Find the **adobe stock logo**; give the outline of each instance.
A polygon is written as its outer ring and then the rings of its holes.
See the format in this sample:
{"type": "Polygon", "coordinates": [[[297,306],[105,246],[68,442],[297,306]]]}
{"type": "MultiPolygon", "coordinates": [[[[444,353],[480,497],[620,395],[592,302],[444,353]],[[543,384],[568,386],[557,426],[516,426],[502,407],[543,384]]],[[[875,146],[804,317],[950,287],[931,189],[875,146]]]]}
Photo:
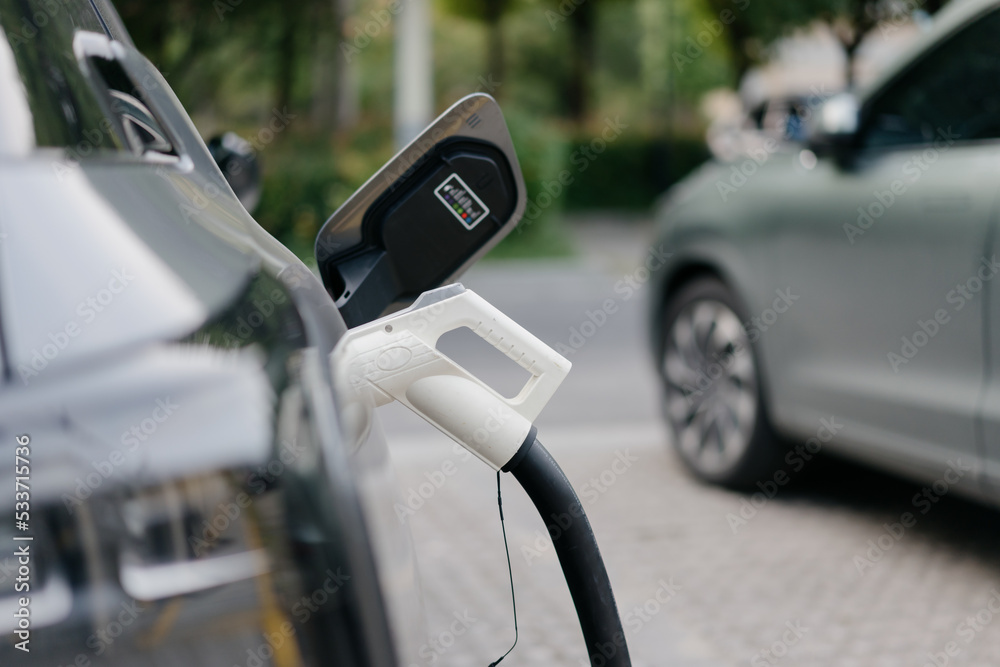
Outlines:
{"type": "Polygon", "coordinates": [[[894,373],[899,373],[901,367],[910,363],[920,351],[938,336],[957,314],[973,301],[1000,272],[1000,262],[994,254],[990,257],[982,257],[975,273],[963,281],[956,284],[945,296],[944,300],[952,309],[938,308],[924,320],[919,318],[908,336],[901,336],[898,351],[888,351],[887,356],[888,362],[894,373]]]}

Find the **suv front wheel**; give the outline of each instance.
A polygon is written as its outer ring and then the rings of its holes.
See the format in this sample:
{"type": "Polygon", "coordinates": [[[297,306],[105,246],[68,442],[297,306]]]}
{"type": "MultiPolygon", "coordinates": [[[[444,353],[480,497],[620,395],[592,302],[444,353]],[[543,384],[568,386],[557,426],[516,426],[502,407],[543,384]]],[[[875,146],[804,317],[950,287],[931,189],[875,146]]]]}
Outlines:
{"type": "Polygon", "coordinates": [[[685,465],[698,477],[706,481],[732,487],[744,487],[771,475],[778,462],[779,446],[766,417],[756,356],[743,324],[742,309],[727,287],[717,279],[705,277],[690,281],[669,298],[664,309],[661,332],[659,368],[665,391],[664,412],[673,432],[673,444],[685,465]]]}

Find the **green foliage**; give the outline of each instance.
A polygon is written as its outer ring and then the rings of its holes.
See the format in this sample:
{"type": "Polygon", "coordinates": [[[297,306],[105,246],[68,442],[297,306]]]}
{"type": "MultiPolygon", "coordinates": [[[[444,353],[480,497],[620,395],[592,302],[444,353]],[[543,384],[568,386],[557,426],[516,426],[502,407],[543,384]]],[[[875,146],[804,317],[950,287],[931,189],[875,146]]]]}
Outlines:
{"type": "Polygon", "coordinates": [[[917,7],[932,14],[945,4],[948,0],[924,0],[914,3],[879,0],[705,0],[708,6],[716,16],[727,10],[732,11],[736,4],[735,19],[726,32],[726,37],[738,76],[750,65],[766,58],[768,45],[798,28],[805,27],[814,22],[826,22],[842,44],[847,56],[847,80],[851,83],[853,75],[852,64],[853,55],[867,33],[876,27],[880,21],[897,17],[917,7]]]}
{"type": "Polygon", "coordinates": [[[516,36],[516,48],[509,49],[508,76],[504,84],[504,110],[514,107],[525,112],[554,120],[565,115],[566,109],[563,92],[568,84],[571,72],[570,44],[568,30],[552,30],[545,18],[543,7],[534,5],[512,15],[507,22],[508,33],[516,36]]]}
{"type": "MultiPolygon", "coordinates": [[[[436,107],[439,112],[465,94],[484,89],[501,99],[525,177],[529,207],[524,223],[493,254],[559,254],[568,251],[561,215],[597,208],[643,209],[706,156],[698,107],[705,91],[736,83],[742,71],[766,55],[769,42],[817,19],[836,26],[845,45],[892,7],[888,0],[589,0],[579,6],[559,0],[433,0],[436,107]],[[606,119],[619,117],[629,126],[585,171],[572,165],[570,155],[602,132],[606,119]],[[734,19],[708,36],[700,34],[729,11],[734,19]],[[555,186],[564,170],[573,176],[568,186],[555,186]]],[[[346,4],[320,0],[287,3],[276,0],[165,0],[159,3],[117,0],[116,4],[140,49],[161,69],[205,136],[230,129],[250,138],[264,128],[277,104],[286,104],[296,119],[260,152],[264,176],[263,199],[255,216],[266,228],[304,257],[311,257],[312,238],[324,220],[394,152],[392,144],[393,35],[397,14],[367,33],[376,15],[389,16],[387,0],[356,0],[348,16],[340,16],[346,4]],[[317,116],[316,98],[330,89],[357,101],[357,122],[339,127],[328,103],[317,116]],[[345,45],[358,46],[350,61],[350,79],[343,79],[330,58],[341,57],[345,45]]],[[[926,0],[924,8],[933,12],[943,0],[926,0]]]]}
{"type": "Polygon", "coordinates": [[[473,20],[491,23],[499,21],[515,4],[515,0],[441,0],[442,4],[447,11],[457,16],[473,20]]]}
{"type": "MultiPolygon", "coordinates": [[[[673,86],[677,98],[693,106],[707,90],[735,83],[734,70],[726,38],[731,34],[732,26],[723,27],[719,35],[713,34],[712,21],[722,24],[717,15],[706,2],[679,2],[673,13],[664,17],[668,23],[663,29],[669,37],[670,48],[669,75],[675,78],[673,86]]],[[[731,6],[735,4],[729,0],[719,0],[731,6]]]]}
{"type": "MultiPolygon", "coordinates": [[[[435,66],[434,75],[435,95],[441,106],[481,89],[482,85],[478,79],[479,75],[486,76],[487,66],[486,54],[482,46],[486,39],[486,27],[477,22],[442,11],[436,10],[434,16],[434,54],[435,66]]],[[[499,81],[503,90],[510,86],[510,81],[499,81]]]]}
{"type": "Polygon", "coordinates": [[[347,198],[382,166],[394,154],[390,136],[383,127],[366,126],[351,134],[349,141],[337,142],[319,137],[296,137],[273,150],[267,149],[261,159],[264,172],[262,198],[254,216],[264,228],[303,258],[311,258],[313,242],[321,225],[347,198]]]}
{"type": "Polygon", "coordinates": [[[536,254],[539,248],[552,248],[556,245],[553,232],[564,201],[561,194],[552,195],[553,187],[546,188],[546,184],[558,182],[559,173],[566,167],[569,146],[565,133],[557,124],[520,111],[515,108],[506,113],[508,125],[518,156],[526,187],[527,205],[525,216],[513,233],[502,242],[497,252],[502,253],[512,248],[537,249],[527,254],[536,254]]]}
{"type": "Polygon", "coordinates": [[[311,242],[322,223],[335,209],[334,205],[339,194],[336,190],[338,172],[331,156],[317,154],[303,150],[294,154],[274,155],[265,165],[266,169],[263,181],[262,199],[254,216],[259,223],[280,241],[304,258],[311,256],[311,242]]]}
{"type": "MultiPolygon", "coordinates": [[[[565,208],[569,211],[608,210],[648,210],[663,192],[709,158],[709,152],[700,136],[666,138],[639,132],[632,132],[607,145],[606,149],[582,172],[578,173],[565,193],[565,208]]],[[[579,137],[579,143],[589,143],[590,137],[579,137]]]]}

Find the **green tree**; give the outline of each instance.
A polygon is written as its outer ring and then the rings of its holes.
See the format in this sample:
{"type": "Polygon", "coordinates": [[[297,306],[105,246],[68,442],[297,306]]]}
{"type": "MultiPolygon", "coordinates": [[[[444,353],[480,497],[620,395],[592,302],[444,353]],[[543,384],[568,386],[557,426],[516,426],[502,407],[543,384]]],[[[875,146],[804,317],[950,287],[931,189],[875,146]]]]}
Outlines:
{"type": "Polygon", "coordinates": [[[484,23],[487,29],[487,73],[494,79],[501,82],[506,81],[506,63],[503,26],[503,17],[514,8],[516,0],[443,0],[444,7],[449,13],[464,18],[484,23]]]}
{"type": "Polygon", "coordinates": [[[849,88],[855,83],[854,63],[857,51],[866,35],[880,25],[884,31],[893,30],[901,20],[914,11],[919,9],[931,14],[939,10],[948,0],[906,0],[902,2],[890,0],[829,0],[819,3],[819,18],[829,25],[843,47],[847,60],[845,76],[849,88]]]}
{"type": "Polygon", "coordinates": [[[210,106],[220,85],[236,67],[250,64],[258,74],[269,77],[275,107],[281,109],[292,104],[297,86],[309,87],[310,81],[300,81],[299,72],[302,59],[312,54],[307,49],[314,45],[320,30],[338,31],[333,2],[329,0],[312,0],[290,3],[279,0],[173,0],[152,4],[142,0],[118,0],[115,4],[137,45],[167,77],[190,110],[210,106]],[[233,59],[235,49],[241,59],[233,59]]]}
{"type": "Polygon", "coordinates": [[[799,28],[818,21],[826,23],[840,42],[846,56],[846,80],[849,86],[854,83],[854,62],[858,48],[867,34],[880,25],[890,29],[895,26],[909,14],[918,9],[933,14],[948,0],[706,0],[714,15],[721,17],[727,12],[732,21],[724,28],[724,37],[729,47],[737,80],[754,64],[762,59],[767,45],[799,28]]]}
{"type": "MultiPolygon", "coordinates": [[[[568,116],[576,125],[581,125],[585,120],[592,101],[592,80],[595,69],[595,46],[601,0],[551,0],[553,6],[544,13],[550,26],[554,31],[564,24],[570,29],[570,74],[566,90],[566,100],[568,116]]],[[[614,0],[603,0],[606,3],[614,0]]]]}

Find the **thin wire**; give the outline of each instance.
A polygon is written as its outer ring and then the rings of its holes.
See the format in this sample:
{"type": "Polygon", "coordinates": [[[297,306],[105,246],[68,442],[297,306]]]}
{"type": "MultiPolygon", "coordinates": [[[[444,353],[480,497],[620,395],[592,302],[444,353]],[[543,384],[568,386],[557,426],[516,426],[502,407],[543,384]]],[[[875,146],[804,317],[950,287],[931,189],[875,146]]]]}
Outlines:
{"type": "Polygon", "coordinates": [[[502,500],[500,484],[500,471],[497,472],[498,506],[505,547],[511,591],[515,636],[514,642],[510,648],[499,658],[488,666],[494,667],[500,663],[514,648],[518,640],[518,632],[516,608],[516,604],[511,564],[502,508],[502,500]]]}

